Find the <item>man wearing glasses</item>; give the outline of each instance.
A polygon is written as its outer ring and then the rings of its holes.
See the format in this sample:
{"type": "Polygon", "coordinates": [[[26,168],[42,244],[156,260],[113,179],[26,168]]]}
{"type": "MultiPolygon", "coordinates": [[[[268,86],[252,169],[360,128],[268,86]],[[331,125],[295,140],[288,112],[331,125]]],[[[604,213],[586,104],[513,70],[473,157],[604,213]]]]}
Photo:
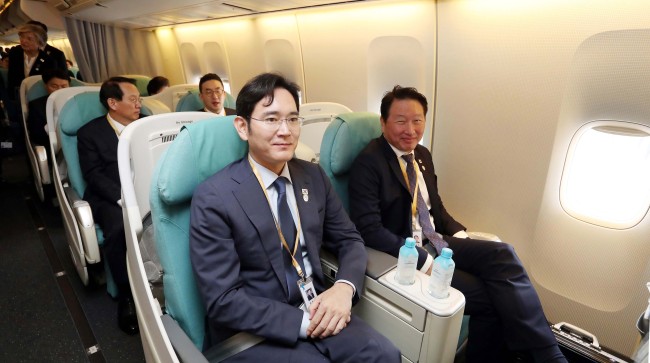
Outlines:
{"type": "Polygon", "coordinates": [[[117,157],[117,149],[120,134],[127,125],[143,116],[140,112],[142,99],[133,79],[122,77],[112,77],[101,85],[99,96],[102,105],[108,110],[107,114],[90,121],[77,131],[77,145],[81,170],[87,185],[83,198],[90,204],[95,222],[99,224],[104,234],[103,256],[107,261],[118,289],[118,324],[121,330],[131,335],[138,333],[138,326],[135,308],[130,289],[126,266],[126,243],[120,202],[121,194],[117,157]]]}
{"type": "Polygon", "coordinates": [[[362,239],[344,210],[325,173],[318,165],[293,158],[300,134],[302,119],[299,115],[298,87],[279,75],[266,73],[253,78],[242,89],[237,98],[237,116],[234,125],[240,137],[249,143],[248,156],[229,165],[199,185],[193,195],[190,218],[190,256],[200,292],[207,312],[205,350],[240,332],[249,332],[263,341],[233,356],[227,361],[258,362],[263,359],[270,362],[400,362],[400,353],[391,342],[351,313],[352,304],[357,301],[362,290],[367,258],[362,239]],[[326,290],[319,255],[321,245],[338,257],[339,268],[334,285],[326,290]]]}
{"type": "Polygon", "coordinates": [[[199,85],[199,96],[205,107],[197,111],[210,112],[221,116],[232,115],[236,114],[235,110],[230,108],[226,108],[223,106],[225,98],[225,92],[222,80],[219,76],[213,73],[209,73],[200,78],[199,85]]]}

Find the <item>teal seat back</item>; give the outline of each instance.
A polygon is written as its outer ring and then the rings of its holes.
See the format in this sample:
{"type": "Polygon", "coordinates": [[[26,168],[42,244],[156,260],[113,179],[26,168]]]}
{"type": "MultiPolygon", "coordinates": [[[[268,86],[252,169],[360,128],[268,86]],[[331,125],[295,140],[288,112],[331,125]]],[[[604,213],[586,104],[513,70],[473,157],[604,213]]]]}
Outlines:
{"type": "Polygon", "coordinates": [[[338,115],[328,126],[323,137],[320,152],[320,164],[330,179],[335,190],[344,204],[345,209],[349,211],[348,183],[350,167],[357,156],[366,145],[373,139],[381,135],[380,115],[364,112],[353,112],[338,115]]]}
{"type": "MultiPolygon", "coordinates": [[[[40,80],[35,83],[27,90],[26,97],[27,103],[47,95],[47,91],[45,87],[45,83],[41,80],[40,80]]],[[[84,84],[80,81],[75,78],[71,78],[70,85],[71,87],[84,86],[84,84]]]]}
{"type": "Polygon", "coordinates": [[[201,182],[232,162],[240,159],[247,154],[248,144],[240,139],[233,125],[234,115],[207,119],[185,126],[161,157],[153,173],[150,195],[150,203],[154,229],[156,247],[164,273],[163,278],[165,299],[167,312],[175,319],[197,347],[202,349],[205,332],[204,327],[205,310],[196,283],[189,256],[189,238],[190,204],[194,190],[201,182]]]}
{"type": "Polygon", "coordinates": [[[68,67],[68,69],[71,73],[72,72],[74,78],[76,79],[78,75],[79,69],[78,67],[74,66],[70,67],[68,67]]]}
{"type": "Polygon", "coordinates": [[[142,75],[127,75],[123,76],[126,77],[131,78],[135,80],[136,84],[135,84],[141,96],[143,96],[141,97],[148,96],[147,84],[151,81],[151,77],[142,75]]]}
{"type": "Polygon", "coordinates": [[[79,162],[79,157],[77,149],[77,131],[88,122],[107,113],[99,99],[99,92],[85,92],[75,96],[66,102],[59,115],[58,125],[58,129],[61,146],[68,169],[68,177],[71,185],[77,194],[82,198],[87,185],[82,174],[79,162]]]}
{"type": "MultiPolygon", "coordinates": [[[[177,112],[191,111],[195,111],[200,110],[204,108],[204,104],[200,98],[198,88],[195,92],[195,90],[190,91],[178,101],[176,109],[177,112]]],[[[236,108],[236,101],[234,97],[230,94],[226,93],[224,101],[224,107],[234,109],[236,108]]]]}

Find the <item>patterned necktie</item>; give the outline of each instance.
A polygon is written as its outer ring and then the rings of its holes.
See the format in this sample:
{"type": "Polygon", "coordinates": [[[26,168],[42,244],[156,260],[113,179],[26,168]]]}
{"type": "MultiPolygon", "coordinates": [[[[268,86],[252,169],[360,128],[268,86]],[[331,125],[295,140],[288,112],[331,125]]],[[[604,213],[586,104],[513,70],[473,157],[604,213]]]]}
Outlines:
{"type": "MultiPolygon", "coordinates": [[[[277,200],[277,210],[280,227],[283,235],[290,251],[293,252],[296,236],[296,227],[287,201],[286,192],[286,183],[288,180],[284,177],[278,177],[273,184],[278,193],[277,200]]],[[[293,266],[290,253],[282,245],[282,253],[285,270],[285,275],[287,283],[289,302],[294,303],[301,301],[300,294],[298,290],[297,283],[299,276],[296,270],[293,266]]],[[[296,250],[295,259],[297,260],[304,272],[304,268],[302,260],[302,253],[299,243],[296,250]]]]}
{"type": "MultiPolygon", "coordinates": [[[[429,212],[425,202],[420,191],[421,188],[418,188],[417,195],[417,208],[418,220],[421,227],[423,235],[425,236],[434,247],[439,255],[443,247],[448,247],[448,243],[441,238],[439,236],[435,231],[431,223],[429,212]]],[[[406,162],[407,165],[406,170],[411,197],[413,195],[416,183],[416,173],[413,164],[414,154],[406,154],[401,156],[406,162]]]]}

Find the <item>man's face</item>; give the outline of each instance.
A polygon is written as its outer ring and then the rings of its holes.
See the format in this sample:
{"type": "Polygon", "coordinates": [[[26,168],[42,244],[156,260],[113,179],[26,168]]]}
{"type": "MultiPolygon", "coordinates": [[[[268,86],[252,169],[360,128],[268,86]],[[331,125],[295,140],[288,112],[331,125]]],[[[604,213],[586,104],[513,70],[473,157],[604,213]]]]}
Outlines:
{"type": "Polygon", "coordinates": [[[221,83],[217,80],[210,80],[203,83],[199,95],[205,106],[207,110],[213,113],[220,113],[223,107],[223,102],[225,98],[225,92],[221,83]]]}
{"type": "Polygon", "coordinates": [[[69,86],[69,81],[65,79],[62,79],[54,77],[49,80],[46,84],[46,89],[48,93],[48,94],[52,94],[55,91],[61,89],[70,87],[69,86]]]}
{"type": "Polygon", "coordinates": [[[292,127],[285,121],[279,122],[279,127],[268,124],[262,120],[269,119],[277,119],[281,120],[298,116],[298,111],[293,97],[286,89],[278,88],[274,90],[274,100],[270,105],[265,106],[269,99],[265,98],[256,103],[249,125],[242,117],[235,118],[235,125],[241,138],[249,142],[249,152],[255,161],[272,171],[280,173],[284,164],[291,159],[297,146],[300,133],[300,125],[292,127]]]}
{"type": "Polygon", "coordinates": [[[409,152],[413,151],[422,137],[425,126],[425,116],[423,107],[418,101],[411,99],[396,100],[393,101],[389,110],[388,117],[385,121],[382,117],[381,124],[383,135],[390,144],[400,150],[405,152],[409,152]]]}
{"type": "Polygon", "coordinates": [[[135,85],[127,82],[124,82],[119,84],[121,91],[122,89],[123,95],[122,100],[118,100],[111,98],[107,101],[110,108],[109,112],[111,117],[125,126],[139,118],[141,106],[141,101],[139,92],[135,85]]]}

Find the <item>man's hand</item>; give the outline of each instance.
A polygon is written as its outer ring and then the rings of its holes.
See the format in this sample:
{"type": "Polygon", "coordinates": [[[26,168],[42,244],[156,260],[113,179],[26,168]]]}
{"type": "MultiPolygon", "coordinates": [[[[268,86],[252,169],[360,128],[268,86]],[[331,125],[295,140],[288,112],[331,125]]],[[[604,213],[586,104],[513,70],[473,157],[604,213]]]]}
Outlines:
{"type": "Polygon", "coordinates": [[[334,284],[331,288],[325,291],[314,299],[309,309],[310,315],[310,324],[307,330],[307,335],[312,338],[318,338],[322,339],[337,334],[346,327],[350,320],[353,294],[353,288],[349,285],[342,282],[334,284]]]}

